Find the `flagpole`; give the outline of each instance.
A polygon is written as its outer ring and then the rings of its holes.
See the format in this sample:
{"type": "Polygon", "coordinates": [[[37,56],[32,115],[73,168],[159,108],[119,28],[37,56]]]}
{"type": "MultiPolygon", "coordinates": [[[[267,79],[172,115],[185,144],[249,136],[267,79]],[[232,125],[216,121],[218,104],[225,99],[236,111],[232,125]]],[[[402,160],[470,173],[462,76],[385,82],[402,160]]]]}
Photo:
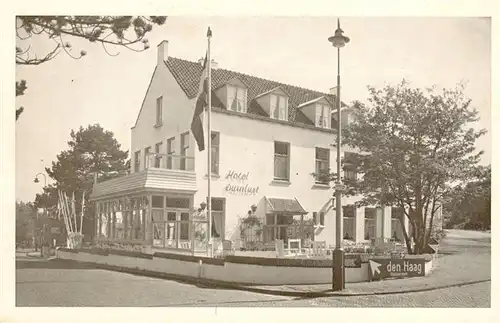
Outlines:
{"type": "Polygon", "coordinates": [[[207,204],[208,226],[208,239],[210,250],[211,248],[210,256],[213,256],[212,230],[211,198],[211,139],[211,54],[210,45],[212,33],[210,27],[208,27],[207,35],[208,43],[207,57],[208,77],[208,87],[207,91],[208,93],[207,116],[207,151],[208,155],[207,170],[208,189],[207,204]]]}

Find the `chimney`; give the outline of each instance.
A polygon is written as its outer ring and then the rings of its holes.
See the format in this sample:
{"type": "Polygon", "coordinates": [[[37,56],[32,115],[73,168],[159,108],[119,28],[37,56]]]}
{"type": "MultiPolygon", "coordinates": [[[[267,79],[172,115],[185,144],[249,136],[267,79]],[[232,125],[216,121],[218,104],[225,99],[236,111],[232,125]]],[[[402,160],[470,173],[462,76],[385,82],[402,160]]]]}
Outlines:
{"type": "Polygon", "coordinates": [[[218,63],[213,59],[211,59],[211,68],[213,69],[217,69],[218,67],[218,63]]]}
{"type": "Polygon", "coordinates": [[[164,41],[160,42],[157,48],[157,65],[161,65],[160,64],[168,59],[168,41],[166,40],[162,40],[164,41]]]}
{"type": "Polygon", "coordinates": [[[337,95],[337,86],[333,87],[329,89],[329,94],[332,95],[337,95]]]}

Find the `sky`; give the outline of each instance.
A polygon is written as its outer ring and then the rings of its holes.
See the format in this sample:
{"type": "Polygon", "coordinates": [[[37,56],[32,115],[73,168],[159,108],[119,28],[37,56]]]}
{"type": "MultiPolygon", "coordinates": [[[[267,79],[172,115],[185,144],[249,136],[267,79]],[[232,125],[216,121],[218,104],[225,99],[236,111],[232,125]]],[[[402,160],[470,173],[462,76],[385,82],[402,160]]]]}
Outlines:
{"type": "MultiPolygon", "coordinates": [[[[16,124],[15,133],[16,200],[32,201],[43,187],[43,177],[39,183],[33,183],[34,176],[52,164],[59,152],[67,148],[70,130],[98,122],[106,129],[112,131],[124,150],[130,149],[130,129],[134,124],[156,63],[156,46],[163,40],[169,40],[169,56],[195,61],[204,56],[206,48],[206,29],[210,25],[213,33],[211,49],[211,57],[218,62],[219,67],[324,92],[336,85],[337,53],[327,38],[333,34],[337,24],[336,17],[234,17],[170,16],[164,26],[155,26],[148,36],[151,49],[140,53],[121,48],[108,47],[108,51],[118,56],[110,56],[98,45],[68,38],[75,50],[85,49],[88,53],[83,59],[75,60],[62,53],[53,60],[35,67],[16,66],[16,80],[26,79],[28,87],[26,94],[16,99],[16,107],[24,106],[25,110],[16,124]]],[[[472,106],[479,111],[480,121],[475,127],[488,129],[488,134],[477,141],[477,148],[485,151],[481,164],[490,164],[492,156],[491,137],[491,21],[486,18],[391,18],[341,17],[341,27],[351,40],[341,51],[341,97],[343,101],[364,100],[368,97],[367,85],[381,87],[387,84],[397,84],[404,78],[414,87],[436,86],[450,88],[463,81],[467,82],[466,95],[472,99],[472,106]]],[[[45,39],[33,39],[32,46],[40,55],[51,48],[52,40],[45,39]]]]}

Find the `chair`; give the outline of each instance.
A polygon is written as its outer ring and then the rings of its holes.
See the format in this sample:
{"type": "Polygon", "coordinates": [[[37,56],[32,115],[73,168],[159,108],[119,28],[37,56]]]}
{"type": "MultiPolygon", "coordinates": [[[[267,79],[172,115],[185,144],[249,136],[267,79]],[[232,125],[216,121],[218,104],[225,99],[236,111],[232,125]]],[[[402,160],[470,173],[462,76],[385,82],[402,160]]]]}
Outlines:
{"type": "Polygon", "coordinates": [[[291,255],[296,255],[300,254],[302,250],[301,241],[300,239],[289,239],[288,242],[288,250],[291,255]]]}
{"type": "Polygon", "coordinates": [[[223,256],[228,255],[234,255],[235,251],[232,245],[232,241],[230,240],[223,240],[222,243],[222,252],[223,256]]]}
{"type": "Polygon", "coordinates": [[[311,256],[319,257],[323,257],[326,256],[326,241],[314,241],[312,244],[312,252],[311,256]]]}
{"type": "Polygon", "coordinates": [[[285,254],[284,249],[284,241],[282,240],[275,240],[275,246],[276,256],[279,258],[283,258],[285,254]]]}

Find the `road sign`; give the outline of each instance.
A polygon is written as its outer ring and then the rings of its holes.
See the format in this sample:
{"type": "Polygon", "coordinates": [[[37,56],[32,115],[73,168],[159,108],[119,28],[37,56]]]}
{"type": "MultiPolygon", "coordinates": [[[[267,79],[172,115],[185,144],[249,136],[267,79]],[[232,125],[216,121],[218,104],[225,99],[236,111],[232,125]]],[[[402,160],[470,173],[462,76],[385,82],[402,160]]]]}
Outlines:
{"type": "Polygon", "coordinates": [[[371,280],[378,280],[387,278],[400,277],[414,277],[425,276],[425,259],[421,258],[416,259],[412,259],[384,258],[376,258],[369,260],[369,271],[371,280]]]}
{"type": "Polygon", "coordinates": [[[337,190],[343,191],[346,190],[346,185],[337,183],[334,185],[334,189],[337,190]]]}

